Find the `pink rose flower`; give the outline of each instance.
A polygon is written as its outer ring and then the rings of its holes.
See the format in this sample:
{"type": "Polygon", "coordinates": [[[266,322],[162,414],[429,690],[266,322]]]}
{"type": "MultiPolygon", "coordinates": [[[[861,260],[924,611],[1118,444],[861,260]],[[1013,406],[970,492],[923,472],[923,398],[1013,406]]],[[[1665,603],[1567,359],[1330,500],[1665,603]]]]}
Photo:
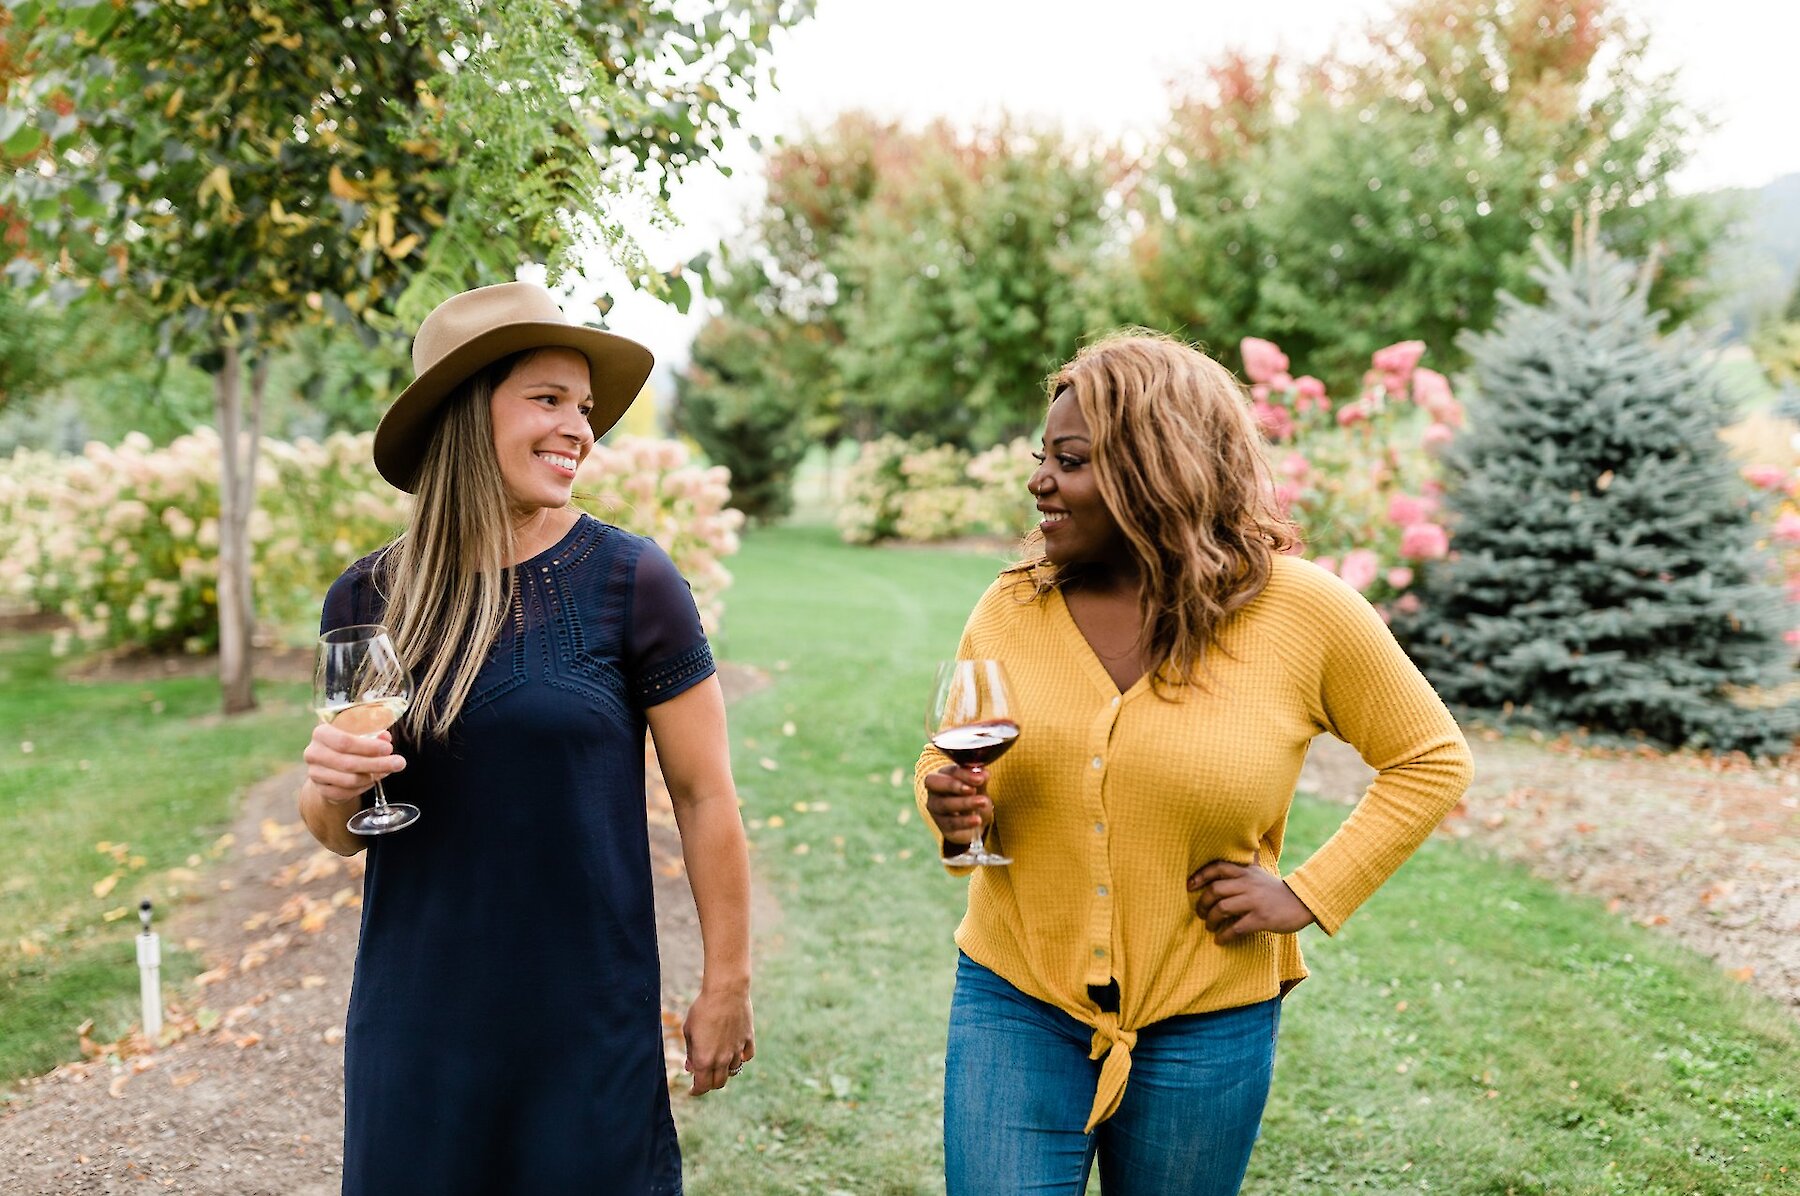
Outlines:
{"type": "Polygon", "coordinates": [[[1447,555],[1449,544],[1448,534],[1442,526],[1432,522],[1419,522],[1406,527],[1402,533],[1400,552],[1402,556],[1411,559],[1440,559],[1447,555]]]}
{"type": "Polygon", "coordinates": [[[1289,360],[1273,342],[1253,337],[1246,337],[1241,341],[1240,351],[1244,361],[1246,375],[1254,382],[1266,383],[1279,374],[1285,373],[1289,367],[1289,360]]]}
{"type": "Polygon", "coordinates": [[[1422,437],[1423,444],[1429,448],[1438,448],[1449,443],[1454,440],[1454,431],[1450,426],[1444,423],[1434,422],[1427,427],[1422,437]]]}
{"type": "Polygon", "coordinates": [[[1399,385],[1389,387],[1391,391],[1401,389],[1426,350],[1423,341],[1412,340],[1393,344],[1376,351],[1371,360],[1375,369],[1390,377],[1398,380],[1399,385]]]}
{"type": "Polygon", "coordinates": [[[1778,466],[1767,464],[1755,464],[1744,469],[1744,475],[1751,484],[1762,490],[1773,490],[1787,482],[1787,471],[1778,466]]]}
{"type": "Polygon", "coordinates": [[[1437,421],[1453,428],[1461,425],[1463,418],[1462,408],[1453,395],[1447,378],[1438,372],[1427,369],[1419,369],[1413,374],[1412,387],[1414,401],[1437,421]]]}
{"type": "Polygon", "coordinates": [[[1396,590],[1404,590],[1411,585],[1414,578],[1413,570],[1404,566],[1398,566],[1389,570],[1386,576],[1387,585],[1396,590]]]}
{"type": "Polygon", "coordinates": [[[1282,460],[1279,466],[1280,472],[1286,477],[1298,482],[1302,482],[1310,475],[1312,468],[1310,463],[1303,453],[1295,451],[1287,454],[1282,460]]]}
{"type": "Polygon", "coordinates": [[[1314,563],[1324,570],[1335,574],[1337,571],[1337,561],[1335,557],[1329,556],[1324,556],[1315,559],[1314,563]]]}
{"type": "Polygon", "coordinates": [[[1260,401],[1252,404],[1252,410],[1259,426],[1263,432],[1270,440],[1278,442],[1286,439],[1292,435],[1295,429],[1291,413],[1284,407],[1260,401]]]}
{"type": "Polygon", "coordinates": [[[1309,375],[1298,378],[1294,382],[1294,388],[1301,397],[1316,403],[1326,399],[1326,388],[1321,379],[1309,375]]]}
{"type": "Polygon", "coordinates": [[[1773,527],[1773,534],[1776,541],[1788,544],[1800,544],[1800,514],[1785,511],[1776,521],[1773,527]]]}
{"type": "Polygon", "coordinates": [[[1350,427],[1366,418],[1367,412],[1360,402],[1346,404],[1337,411],[1336,421],[1340,427],[1350,427]]]}
{"type": "Polygon", "coordinates": [[[1273,390],[1285,392],[1293,389],[1294,380],[1285,370],[1276,374],[1269,379],[1268,384],[1273,390]]]}
{"type": "Polygon", "coordinates": [[[1339,573],[1343,580],[1359,591],[1365,591],[1375,582],[1380,570],[1379,559],[1374,552],[1366,549],[1355,549],[1346,554],[1339,573]]]}
{"type": "Polygon", "coordinates": [[[1424,522],[1428,517],[1429,512],[1425,500],[1401,493],[1395,495],[1390,499],[1387,510],[1387,517],[1390,522],[1403,527],[1424,522]]]}
{"type": "Polygon", "coordinates": [[[1394,604],[1396,609],[1402,613],[1410,615],[1417,612],[1422,606],[1422,602],[1416,594],[1409,592],[1400,596],[1394,604]]]}

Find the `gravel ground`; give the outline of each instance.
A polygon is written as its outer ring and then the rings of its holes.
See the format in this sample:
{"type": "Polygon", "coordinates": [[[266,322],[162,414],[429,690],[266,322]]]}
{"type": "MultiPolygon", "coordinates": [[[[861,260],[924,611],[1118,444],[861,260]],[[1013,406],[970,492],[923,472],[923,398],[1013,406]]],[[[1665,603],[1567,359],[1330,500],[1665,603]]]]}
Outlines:
{"type": "MultiPolygon", "coordinates": [[[[193,985],[164,989],[178,1040],[149,1053],[140,1040],[94,1046],[92,1056],[29,1083],[22,1099],[0,1119],[0,1194],[15,1196],[172,1192],[227,1196],[325,1196],[339,1192],[342,1151],[342,1042],[361,903],[361,858],[345,860],[317,847],[295,816],[294,793],[303,775],[297,768],[251,787],[232,832],[233,841],[214,868],[215,894],[177,913],[159,928],[165,943],[188,942],[212,968],[193,985]]],[[[679,1016],[697,990],[701,960],[698,926],[666,790],[653,768],[648,798],[666,1020],[676,1028],[668,1049],[673,1072],[680,1070],[679,1016]]],[[[732,699],[765,683],[750,670],[726,666],[721,675],[732,699]]],[[[759,933],[767,931],[777,912],[759,889],[754,913],[759,933]]]]}
{"type": "MultiPolygon", "coordinates": [[[[1605,900],[1608,911],[1671,935],[1712,960],[1730,975],[1770,995],[1800,1016],[1800,770],[1649,753],[1609,753],[1507,739],[1478,731],[1470,735],[1476,765],[1474,785],[1438,833],[1474,843],[1569,890],[1605,900]]],[[[1354,801],[1373,774],[1347,744],[1322,736],[1310,754],[1301,784],[1328,799],[1354,801]]]]}

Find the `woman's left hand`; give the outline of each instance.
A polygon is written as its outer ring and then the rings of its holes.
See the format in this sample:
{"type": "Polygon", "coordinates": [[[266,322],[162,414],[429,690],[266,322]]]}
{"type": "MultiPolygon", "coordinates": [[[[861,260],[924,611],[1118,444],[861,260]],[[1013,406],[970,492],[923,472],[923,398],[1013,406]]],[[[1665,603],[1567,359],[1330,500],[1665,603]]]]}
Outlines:
{"type": "Polygon", "coordinates": [[[1260,851],[1249,866],[1219,859],[1208,863],[1188,877],[1187,890],[1195,896],[1195,910],[1220,945],[1229,945],[1258,932],[1294,933],[1315,922],[1313,914],[1282,880],[1260,867],[1260,851]]]}
{"type": "Polygon", "coordinates": [[[684,1067],[693,1077],[689,1095],[700,1095],[725,1086],[755,1054],[752,1010],[748,989],[736,993],[707,990],[704,986],[691,1006],[683,1025],[687,1056],[684,1067]]]}

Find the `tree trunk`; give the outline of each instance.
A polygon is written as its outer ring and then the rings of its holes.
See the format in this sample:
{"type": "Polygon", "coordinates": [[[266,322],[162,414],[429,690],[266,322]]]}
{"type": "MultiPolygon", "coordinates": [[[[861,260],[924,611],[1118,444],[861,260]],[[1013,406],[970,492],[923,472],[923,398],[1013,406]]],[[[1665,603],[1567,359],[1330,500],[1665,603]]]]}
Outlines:
{"type": "Polygon", "coordinates": [[[242,363],[238,346],[229,340],[222,347],[223,362],[215,380],[215,398],[221,444],[221,464],[217,606],[220,630],[219,653],[223,712],[231,715],[256,708],[253,678],[254,597],[252,588],[249,519],[255,503],[255,468],[260,436],[263,391],[267,375],[267,359],[260,356],[254,361],[247,429],[242,391],[242,363]]]}

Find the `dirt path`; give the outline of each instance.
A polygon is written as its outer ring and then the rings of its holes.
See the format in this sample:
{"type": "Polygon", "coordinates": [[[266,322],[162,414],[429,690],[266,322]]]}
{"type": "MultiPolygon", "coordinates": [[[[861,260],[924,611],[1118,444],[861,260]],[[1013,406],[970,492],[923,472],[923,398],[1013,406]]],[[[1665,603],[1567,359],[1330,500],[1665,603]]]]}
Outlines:
{"type": "MultiPolygon", "coordinates": [[[[166,987],[171,1023],[184,1036],[152,1054],[109,1050],[33,1082],[16,1110],[0,1118],[0,1191],[9,1196],[174,1192],[227,1196],[325,1196],[339,1192],[342,1137],[343,1028],[360,916],[362,859],[341,859],[316,845],[295,817],[293,795],[302,775],[296,768],[250,789],[215,873],[216,896],[180,912],[160,928],[166,943],[187,941],[212,967],[195,985],[166,987]]],[[[697,990],[701,960],[697,918],[687,884],[672,811],[652,754],[648,800],[665,1015],[674,1024],[697,990]]],[[[729,699],[760,687],[766,680],[749,670],[725,666],[721,672],[729,699]]],[[[766,892],[757,892],[755,915],[760,932],[777,914],[766,892]]],[[[679,1032],[669,1043],[672,1070],[680,1071],[679,1032]]]]}
{"type": "MultiPolygon", "coordinates": [[[[1730,975],[1765,992],[1800,1015],[1800,771],[1767,768],[1754,769],[1678,756],[1582,753],[1476,733],[1470,736],[1476,762],[1476,782],[1438,833],[1474,843],[1572,891],[1602,898],[1611,912],[1671,935],[1713,960],[1730,975]]],[[[1310,754],[1301,784],[1328,799],[1354,801],[1373,774],[1346,744],[1321,736],[1310,754]]]]}

